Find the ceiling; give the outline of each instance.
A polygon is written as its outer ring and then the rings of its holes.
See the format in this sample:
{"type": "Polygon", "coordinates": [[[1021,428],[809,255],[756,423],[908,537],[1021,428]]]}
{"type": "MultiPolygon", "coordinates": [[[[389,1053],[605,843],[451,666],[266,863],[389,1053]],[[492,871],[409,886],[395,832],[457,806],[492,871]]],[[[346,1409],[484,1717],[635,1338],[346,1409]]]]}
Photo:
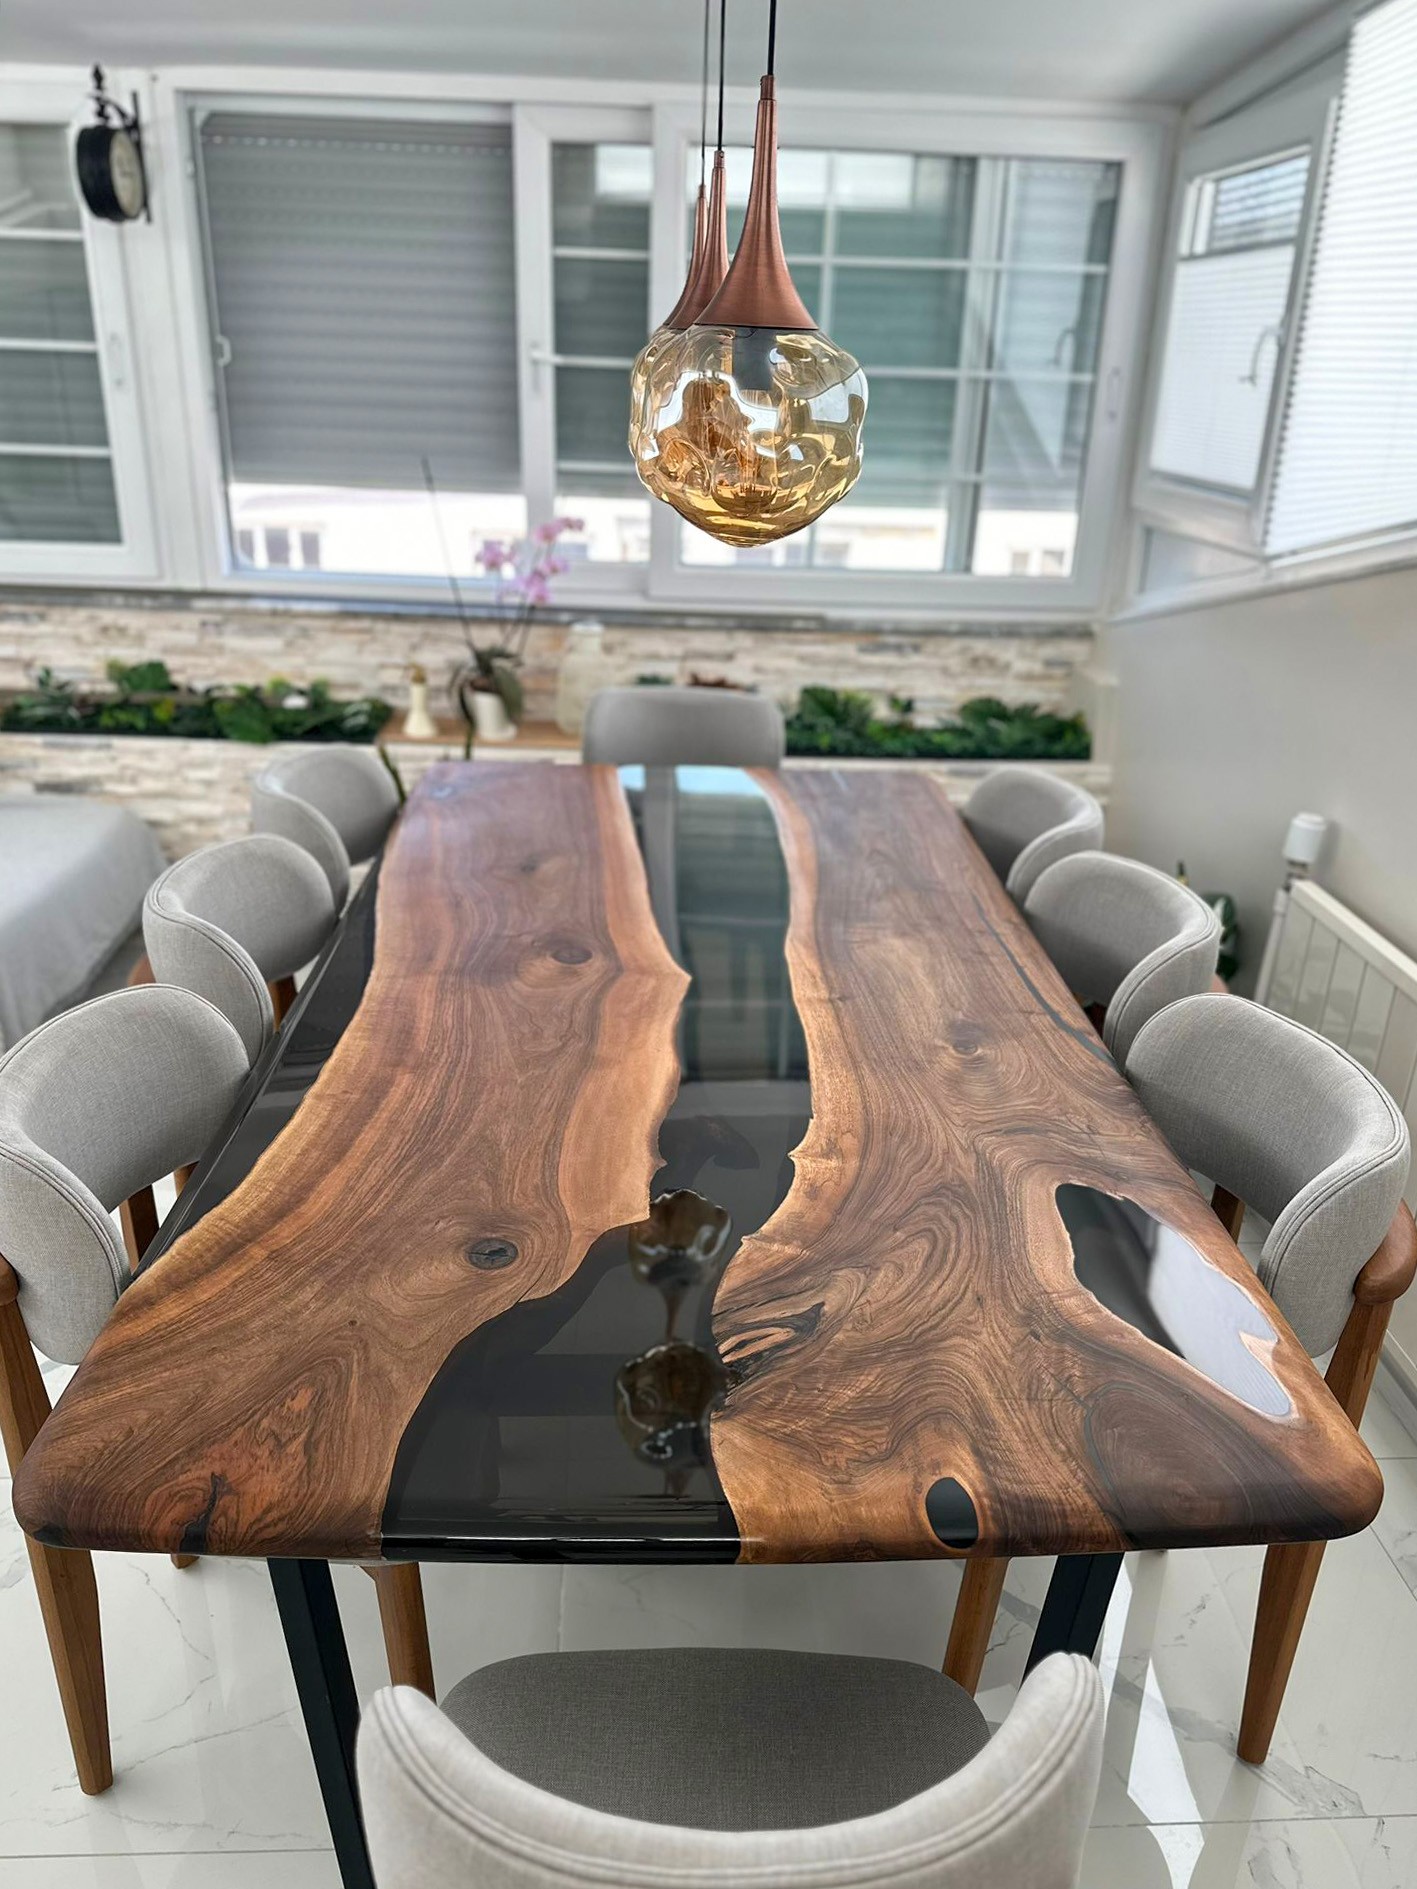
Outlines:
{"type": "MultiPolygon", "coordinates": [[[[597,79],[692,80],[698,76],[699,0],[357,0],[243,0],[236,6],[193,0],[0,0],[0,55],[7,61],[158,65],[233,62],[434,71],[491,72],[597,79]]],[[[785,84],[805,88],[1015,96],[1108,102],[1186,103],[1240,63],[1328,7],[1303,0],[996,0],[786,0],[781,9],[778,72],[785,84]]],[[[731,0],[729,80],[749,84],[760,70],[766,0],[731,0]]]]}

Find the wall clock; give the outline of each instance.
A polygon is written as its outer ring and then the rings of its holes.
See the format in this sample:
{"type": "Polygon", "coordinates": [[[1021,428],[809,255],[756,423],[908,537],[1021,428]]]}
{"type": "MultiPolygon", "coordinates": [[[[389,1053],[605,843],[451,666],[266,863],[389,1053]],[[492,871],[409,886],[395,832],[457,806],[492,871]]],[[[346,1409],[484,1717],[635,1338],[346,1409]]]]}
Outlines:
{"type": "Polygon", "coordinates": [[[131,113],[106,96],[102,67],[93,67],[95,123],[79,131],[75,152],[77,176],[83,200],[92,214],[105,220],[122,223],[150,213],[136,94],[131,113]]]}

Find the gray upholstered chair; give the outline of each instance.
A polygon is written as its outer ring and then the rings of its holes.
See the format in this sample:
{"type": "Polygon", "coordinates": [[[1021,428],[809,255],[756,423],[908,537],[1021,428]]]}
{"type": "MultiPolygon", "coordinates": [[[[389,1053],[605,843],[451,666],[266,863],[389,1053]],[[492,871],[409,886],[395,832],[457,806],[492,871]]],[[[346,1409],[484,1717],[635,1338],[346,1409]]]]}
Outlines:
{"type": "MultiPolygon", "coordinates": [[[[1247,1203],[1271,1223],[1258,1266],[1261,1280],[1311,1356],[1333,1351],[1325,1381],[1355,1426],[1363,1415],[1392,1307],[1417,1273],[1417,1229],[1402,1197],[1409,1169],[1409,1131],[1383,1086],[1344,1051],[1300,1025],[1237,997],[1214,993],[1183,998],[1160,1011],[1135,1034],[1125,1070],[1140,1099],[1181,1160],[1216,1183],[1212,1206],[1232,1237],[1238,1236],[1247,1203]]],[[[1238,1745],[1240,1757],[1257,1764],[1266,1757],[1325,1546],[1324,1542],[1273,1545],[1266,1554],[1238,1745]]],[[[1005,1562],[969,1562],[945,1670],[971,1690],[978,1679],[980,1597],[998,1593],[1005,1562]]],[[[982,1637],[986,1645],[993,1603],[983,1607],[982,1637]]]]}
{"type": "Polygon", "coordinates": [[[294,997],[294,973],[316,956],[335,926],[336,912],[331,887],[318,863],[296,843],[270,833],[215,843],[184,857],[166,870],[149,889],[143,907],[144,940],[155,980],[198,992],[218,1007],[237,1029],[252,1061],[261,1053],[294,997]]]}
{"type": "Polygon", "coordinates": [[[413,1691],[387,1690],[374,1697],[361,1725],[357,1763],[377,1889],[567,1889],[592,1883],[650,1889],[683,1879],[702,1889],[870,1889],[1073,1889],[1102,1758],[1102,1689],[1091,1663],[1071,1655],[1046,1660],[1025,1683],[1005,1724],[992,1739],[971,1700],[942,1677],[904,1662],[789,1653],[697,1650],[552,1654],[513,1659],[469,1676],[439,1710],[413,1691]]]}
{"type": "MultiPolygon", "coordinates": [[[[43,1023],[0,1059],[0,1428],[13,1474],[49,1412],[49,1399],[32,1345],[57,1362],[77,1363],[98,1334],[157,1224],[151,1183],[194,1163],[230,1114],[249,1062],[238,1032],[214,1006],[190,991],[146,985],[101,996],[43,1023]],[[122,1204],[127,1258],[110,1216],[122,1204]]],[[[81,1788],[97,1794],[112,1782],[97,1595],[90,1556],[27,1541],[81,1788]]]]}
{"type": "Polygon", "coordinates": [[[1170,876],[1139,862],[1095,851],[1083,851],[1052,864],[1037,876],[1022,904],[1029,925],[1075,995],[1086,1006],[1104,1012],[1102,1031],[1105,1046],[1120,1065],[1142,1025],[1169,1002],[1208,991],[1215,975],[1221,931],[1216,914],[1196,893],[1170,876]]]}
{"type": "Polygon", "coordinates": [[[990,773],[976,786],[961,813],[965,823],[1011,897],[1021,905],[1038,875],[1050,864],[1073,853],[1103,846],[1104,818],[1101,806],[1087,790],[1042,770],[1006,765],[990,773]]]}
{"type": "Polygon", "coordinates": [[[375,753],[364,748],[333,746],[283,755],[267,764],[252,782],[251,819],[253,832],[278,834],[295,842],[317,859],[327,875],[337,910],[342,909],[349,894],[350,867],[372,857],[382,845],[398,812],[398,791],[388,770],[375,753]]]}
{"type": "Polygon", "coordinates": [[[762,696],[734,690],[692,687],[644,686],[607,688],[594,693],[586,709],[581,749],[585,762],[615,765],[673,766],[680,765],[776,768],[782,761],[785,745],[784,718],[775,703],[762,696]]]}
{"type": "MultiPolygon", "coordinates": [[[[1417,1272],[1417,1231],[1403,1199],[1410,1159],[1408,1128],[1394,1101],[1372,1075],[1342,1049],[1295,1022],[1238,997],[1216,994],[1188,999],[1162,1011],[1138,1033],[1126,1062],[1126,1075],[1179,1158],[1216,1184],[1212,1206],[1235,1238],[1247,1205],[1271,1225],[1258,1264],[1260,1279],[1306,1349],[1317,1359],[1332,1350],[1325,1381],[1355,1427],[1363,1416],[1393,1305],[1417,1272]]],[[[1238,1746],[1241,1757],[1258,1764],[1266,1757],[1325,1543],[1272,1546],[1266,1555],[1238,1746]]]]}

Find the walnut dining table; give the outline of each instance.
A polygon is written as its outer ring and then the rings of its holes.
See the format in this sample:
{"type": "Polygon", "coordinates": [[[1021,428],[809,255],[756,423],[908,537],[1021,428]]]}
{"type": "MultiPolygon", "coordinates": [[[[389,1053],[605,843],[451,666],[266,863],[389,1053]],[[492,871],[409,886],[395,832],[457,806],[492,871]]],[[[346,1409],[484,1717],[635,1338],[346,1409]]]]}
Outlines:
{"type": "Polygon", "coordinates": [[[369,1889],[352,1760],[358,1708],[329,1573],[330,1560],[796,1561],[1058,1555],[1033,1651],[1093,1650],[1122,1552],[1130,1548],[1333,1538],[1365,1527],[1382,1497],[1378,1469],[1228,1235],[1153,1125],[932,777],[912,769],[650,770],[500,762],[438,765],[421,781],[289,1017],[15,1478],[15,1512],[29,1533],[56,1546],[267,1558],[344,1883],[369,1889]]]}

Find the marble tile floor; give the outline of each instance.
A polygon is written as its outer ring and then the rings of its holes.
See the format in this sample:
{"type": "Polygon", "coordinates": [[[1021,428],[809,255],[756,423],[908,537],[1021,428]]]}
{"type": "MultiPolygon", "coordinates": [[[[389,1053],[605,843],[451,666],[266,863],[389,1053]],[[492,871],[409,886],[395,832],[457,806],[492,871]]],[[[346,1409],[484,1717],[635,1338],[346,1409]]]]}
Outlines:
{"type": "MultiPolygon", "coordinates": [[[[1270,1760],[1260,1771],[1240,1765],[1233,1752],[1261,1554],[1250,1549],[1128,1556],[1099,1654],[1108,1696],[1106,1758],[1083,1880],[1088,1889],[1407,1889],[1417,1886],[1417,1444],[1391,1408],[1376,1399],[1364,1428],[1388,1482],[1384,1510],[1373,1530],[1330,1549],[1270,1760]]],[[[103,1798],[85,1799],[76,1786],[7,1483],[0,1493],[0,1886],[19,1889],[338,1889],[266,1575],[260,1563],[207,1561],[184,1573],[157,1557],[98,1557],[117,1783],[103,1798]]],[[[958,1575],[940,1564],[759,1569],[425,1568],[436,1671],[445,1687],[475,1665],[524,1650],[654,1644],[764,1644],[881,1654],[935,1663],[942,1653],[958,1575]]],[[[979,1696],[992,1722],[1004,1717],[1018,1682],[1049,1564],[1020,1563],[1012,1570],[979,1696]]],[[[383,1681],[373,1588],[357,1570],[337,1570],[338,1593],[362,1694],[383,1681]]]]}

